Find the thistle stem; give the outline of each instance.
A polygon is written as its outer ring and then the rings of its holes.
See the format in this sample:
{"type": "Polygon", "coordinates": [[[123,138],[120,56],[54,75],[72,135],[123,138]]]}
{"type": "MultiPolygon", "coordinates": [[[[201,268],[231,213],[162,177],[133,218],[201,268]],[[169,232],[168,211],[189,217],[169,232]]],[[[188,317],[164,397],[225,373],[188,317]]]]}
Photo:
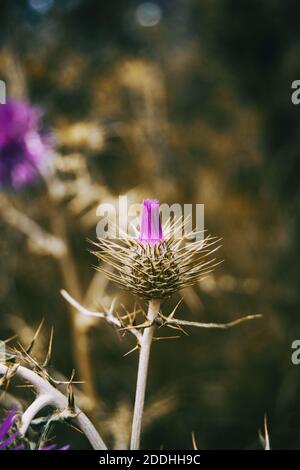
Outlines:
{"type": "MultiPolygon", "coordinates": [[[[48,381],[44,379],[35,372],[23,366],[19,365],[15,371],[15,375],[27,382],[33,385],[39,397],[44,395],[48,398],[46,399],[39,398],[28,410],[26,421],[34,415],[34,411],[38,408],[41,409],[42,405],[50,405],[60,411],[67,409],[68,405],[68,398],[63,395],[60,391],[52,386],[48,381]]],[[[107,450],[107,447],[99,434],[87,416],[77,407],[75,407],[76,416],[74,419],[74,423],[80,428],[87,438],[94,450],[107,450]]],[[[9,374],[9,366],[0,363],[0,376],[9,374]]],[[[23,416],[23,425],[24,423],[24,414],[23,416]]]]}
{"type": "Polygon", "coordinates": [[[34,418],[39,412],[41,410],[52,403],[52,396],[47,394],[40,394],[34,401],[26,410],[23,414],[22,416],[22,420],[20,428],[20,434],[25,435],[31,423],[31,422],[34,418]]]}
{"type": "MultiPolygon", "coordinates": [[[[144,329],[140,345],[140,350],[137,380],[135,401],[132,426],[131,441],[130,450],[138,450],[140,446],[140,440],[143,414],[148,371],[150,353],[155,327],[154,323],[152,325],[144,329]]],[[[149,321],[153,322],[159,313],[160,303],[158,299],[149,300],[149,304],[147,318],[149,321]]]]}

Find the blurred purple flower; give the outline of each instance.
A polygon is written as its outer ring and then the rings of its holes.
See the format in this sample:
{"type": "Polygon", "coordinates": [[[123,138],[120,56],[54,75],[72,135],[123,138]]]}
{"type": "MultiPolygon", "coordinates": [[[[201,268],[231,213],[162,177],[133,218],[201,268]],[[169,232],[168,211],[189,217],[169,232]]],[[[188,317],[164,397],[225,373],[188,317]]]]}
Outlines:
{"type": "Polygon", "coordinates": [[[41,130],[41,123],[42,113],[41,109],[33,106],[25,102],[15,101],[10,101],[6,104],[0,105],[0,188],[20,189],[36,181],[41,173],[43,173],[46,168],[52,153],[51,138],[41,130]]]}
{"type": "MultiPolygon", "coordinates": [[[[16,441],[20,436],[19,431],[11,432],[13,427],[16,414],[16,408],[13,408],[7,415],[3,422],[0,425],[0,450],[9,450],[7,449],[16,450],[22,450],[25,448],[24,444],[17,444],[16,441]]],[[[58,447],[54,444],[41,448],[40,450],[47,450],[45,451],[52,450],[68,450],[71,446],[67,445],[59,449],[56,448],[58,447]]]]}
{"type": "Polygon", "coordinates": [[[141,225],[140,230],[139,241],[144,244],[148,244],[152,245],[160,242],[164,239],[163,234],[162,228],[160,220],[159,209],[160,204],[158,200],[147,199],[143,201],[141,217],[141,225]]]}
{"type": "Polygon", "coordinates": [[[15,432],[7,436],[8,433],[11,429],[14,423],[16,409],[14,408],[9,412],[4,420],[0,425],[0,450],[4,450],[5,449],[9,446],[18,438],[19,434],[18,432],[15,432]]]}

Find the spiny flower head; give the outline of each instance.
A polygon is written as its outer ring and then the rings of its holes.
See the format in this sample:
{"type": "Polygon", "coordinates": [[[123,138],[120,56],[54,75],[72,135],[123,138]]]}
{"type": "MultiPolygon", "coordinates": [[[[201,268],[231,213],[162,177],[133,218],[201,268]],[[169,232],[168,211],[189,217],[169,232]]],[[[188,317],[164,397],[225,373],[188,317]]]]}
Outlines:
{"type": "Polygon", "coordinates": [[[6,104],[0,105],[0,188],[13,189],[15,190],[20,189],[36,181],[40,174],[44,172],[52,154],[52,149],[49,136],[41,131],[41,125],[42,111],[38,108],[31,105],[25,102],[17,101],[10,101],[6,104]]]}
{"type": "Polygon", "coordinates": [[[100,249],[93,252],[98,258],[114,268],[114,272],[107,271],[101,264],[98,269],[106,273],[109,278],[117,283],[123,288],[146,300],[157,299],[162,299],[170,296],[177,291],[183,288],[194,284],[210,272],[216,264],[216,259],[209,256],[220,247],[212,247],[219,241],[214,237],[209,237],[193,242],[187,242],[197,233],[193,232],[185,236],[178,235],[182,230],[184,223],[182,219],[173,224],[169,223],[163,231],[159,216],[159,200],[145,200],[142,207],[140,235],[136,238],[127,236],[117,240],[102,239],[95,245],[100,249]],[[165,237],[162,232],[168,233],[165,237]]]}

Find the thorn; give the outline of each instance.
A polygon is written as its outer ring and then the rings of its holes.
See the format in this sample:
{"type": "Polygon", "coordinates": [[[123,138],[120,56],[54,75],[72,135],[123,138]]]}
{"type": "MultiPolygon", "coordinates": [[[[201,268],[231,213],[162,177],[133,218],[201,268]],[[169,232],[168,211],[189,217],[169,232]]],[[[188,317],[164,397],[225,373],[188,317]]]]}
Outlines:
{"type": "Polygon", "coordinates": [[[16,364],[11,367],[9,366],[6,371],[4,376],[0,379],[0,388],[4,387],[4,391],[6,392],[9,385],[10,381],[14,376],[16,373],[19,366],[20,365],[16,364]]]}
{"type": "MultiPolygon", "coordinates": [[[[52,378],[52,382],[56,385],[69,385],[70,382],[68,381],[61,381],[53,379],[52,378]]],[[[76,385],[79,384],[83,384],[87,382],[84,381],[74,381],[72,382],[73,386],[75,383],[76,385]]]]}
{"type": "Polygon", "coordinates": [[[5,344],[6,344],[10,342],[19,336],[16,334],[7,339],[2,342],[5,344]]]}
{"type": "Polygon", "coordinates": [[[21,343],[18,343],[19,348],[20,346],[21,351],[24,355],[23,359],[27,361],[27,362],[35,367],[37,371],[41,372],[43,371],[42,367],[38,364],[38,362],[33,359],[27,351],[22,345],[21,343]]]}
{"type": "Polygon", "coordinates": [[[51,360],[52,352],[53,340],[54,332],[54,328],[52,325],[51,331],[49,343],[48,350],[45,360],[42,366],[43,367],[47,367],[49,364],[51,360]]]}
{"type": "Polygon", "coordinates": [[[165,316],[161,314],[159,315],[163,320],[162,324],[158,327],[160,328],[164,326],[167,322],[173,318],[180,304],[182,303],[183,299],[182,297],[176,305],[172,312],[166,317],[165,316]]]}
{"type": "Polygon", "coordinates": [[[271,450],[270,446],[270,442],[268,430],[267,421],[267,416],[265,413],[264,418],[264,425],[265,441],[265,449],[263,450],[271,450]]]}
{"type": "Polygon", "coordinates": [[[75,374],[75,369],[73,369],[71,375],[69,383],[67,388],[68,394],[68,410],[72,411],[70,412],[75,412],[75,401],[72,384],[75,374]]]}
{"type": "Polygon", "coordinates": [[[29,354],[32,350],[34,346],[36,339],[37,339],[42,328],[44,323],[44,319],[43,318],[39,325],[29,346],[26,350],[26,353],[29,354]]]}
{"type": "Polygon", "coordinates": [[[126,316],[128,313],[124,304],[123,303],[121,304],[120,305],[122,309],[125,313],[126,316]]]}
{"type": "Polygon", "coordinates": [[[122,317],[120,317],[120,316],[116,311],[116,318],[117,318],[119,322],[122,327],[122,329],[126,329],[124,328],[123,327],[124,323],[122,319],[122,317]]]}
{"type": "Polygon", "coordinates": [[[147,319],[147,314],[143,309],[141,312],[144,318],[147,319]]]}
{"type": "Polygon", "coordinates": [[[173,318],[180,304],[182,303],[183,299],[184,298],[181,298],[171,313],[167,318],[169,320],[173,318]]]}
{"type": "Polygon", "coordinates": [[[181,325],[172,325],[166,324],[167,327],[173,329],[174,329],[183,333],[184,335],[189,336],[189,334],[186,330],[185,331],[181,325]]]}
{"type": "Polygon", "coordinates": [[[117,301],[117,297],[116,297],[114,298],[113,298],[110,306],[109,309],[104,308],[105,311],[108,316],[113,316],[113,312],[115,307],[115,305],[117,301]]]}
{"type": "Polygon", "coordinates": [[[198,447],[196,441],[195,434],[196,433],[192,432],[192,440],[193,450],[198,450],[198,447]]]}
{"type": "Polygon", "coordinates": [[[139,345],[138,343],[136,346],[123,355],[123,357],[125,357],[132,353],[136,350],[138,350],[140,346],[139,345]]]}
{"type": "Polygon", "coordinates": [[[167,336],[165,337],[154,337],[153,339],[154,341],[158,341],[168,339],[178,339],[182,337],[180,336],[167,336]]]}
{"type": "Polygon", "coordinates": [[[141,324],[136,326],[132,325],[130,325],[126,327],[120,329],[119,331],[126,330],[135,329],[139,329],[146,328],[152,326],[153,322],[148,320],[148,321],[145,322],[141,324]]]}
{"type": "Polygon", "coordinates": [[[82,434],[84,434],[84,433],[81,429],[70,423],[67,423],[68,426],[78,432],[82,434]]]}
{"type": "Polygon", "coordinates": [[[109,314],[112,315],[113,315],[113,311],[117,302],[117,297],[113,298],[110,309],[109,310],[109,314]]]}

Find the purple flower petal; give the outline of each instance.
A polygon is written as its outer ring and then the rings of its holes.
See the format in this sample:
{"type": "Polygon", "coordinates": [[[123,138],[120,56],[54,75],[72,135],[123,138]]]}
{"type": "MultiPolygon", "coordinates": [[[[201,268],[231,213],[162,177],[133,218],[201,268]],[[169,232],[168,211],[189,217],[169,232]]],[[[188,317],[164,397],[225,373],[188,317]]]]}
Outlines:
{"type": "Polygon", "coordinates": [[[152,245],[160,242],[164,239],[160,220],[159,209],[159,201],[157,200],[146,199],[143,202],[141,217],[141,225],[140,230],[139,241],[144,244],[148,244],[152,245]]]}

